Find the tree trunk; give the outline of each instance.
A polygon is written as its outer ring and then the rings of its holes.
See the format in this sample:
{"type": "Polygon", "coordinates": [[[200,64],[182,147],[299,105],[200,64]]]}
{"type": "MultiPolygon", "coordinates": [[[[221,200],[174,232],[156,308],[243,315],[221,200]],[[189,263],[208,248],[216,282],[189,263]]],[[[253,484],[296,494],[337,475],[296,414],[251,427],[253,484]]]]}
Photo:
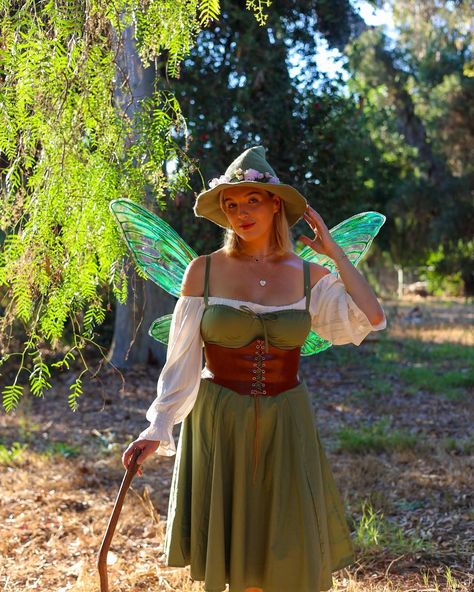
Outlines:
{"type": "MultiPolygon", "coordinates": [[[[158,363],[162,365],[166,358],[166,348],[147,333],[153,320],[172,311],[175,299],[149,279],[145,281],[136,275],[133,263],[129,267],[129,285],[127,302],[123,305],[117,302],[113,339],[108,358],[117,368],[131,367],[136,364],[158,363]]],[[[135,30],[133,25],[123,29],[118,39],[119,31],[113,30],[112,36],[116,58],[116,86],[114,94],[116,108],[122,112],[124,119],[132,118],[137,110],[141,108],[139,101],[146,97],[151,97],[154,89],[155,69],[152,65],[145,69],[138,55],[135,40],[135,30]]],[[[131,145],[135,140],[136,135],[132,134],[129,140],[131,145]]],[[[147,202],[151,205],[152,201],[147,191],[147,202]]]]}
{"type": "Polygon", "coordinates": [[[120,368],[132,367],[136,364],[154,364],[162,366],[166,358],[166,347],[148,334],[148,330],[154,320],[173,311],[175,299],[150,280],[144,281],[135,274],[134,267],[130,266],[128,291],[126,304],[116,303],[114,334],[112,343],[108,358],[114,365],[120,368]]]}

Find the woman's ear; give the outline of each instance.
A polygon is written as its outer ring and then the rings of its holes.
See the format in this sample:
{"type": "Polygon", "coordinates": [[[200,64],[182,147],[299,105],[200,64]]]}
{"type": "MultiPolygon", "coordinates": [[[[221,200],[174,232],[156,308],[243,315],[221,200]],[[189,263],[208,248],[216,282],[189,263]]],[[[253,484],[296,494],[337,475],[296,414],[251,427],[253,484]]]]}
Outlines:
{"type": "Polygon", "coordinates": [[[272,197],[273,201],[275,205],[274,212],[280,212],[281,210],[281,198],[278,196],[273,194],[272,197]]]}

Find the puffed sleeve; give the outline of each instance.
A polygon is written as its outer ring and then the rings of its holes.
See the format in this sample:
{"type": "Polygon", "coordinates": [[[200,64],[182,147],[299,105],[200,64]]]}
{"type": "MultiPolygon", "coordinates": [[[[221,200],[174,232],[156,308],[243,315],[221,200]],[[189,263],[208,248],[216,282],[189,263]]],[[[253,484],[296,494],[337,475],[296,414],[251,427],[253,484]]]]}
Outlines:
{"type": "Polygon", "coordinates": [[[146,419],[150,422],[150,426],[139,434],[138,439],[161,440],[156,454],[164,456],[172,456],[176,454],[176,448],[172,432],[174,424],[181,422],[191,411],[196,399],[199,388],[202,368],[202,350],[203,344],[200,332],[200,325],[204,304],[202,297],[186,296],[181,296],[176,303],[173,313],[170,328],[166,360],[159,377],[157,385],[157,396],[146,413],[146,419]]]}
{"type": "Polygon", "coordinates": [[[347,291],[341,278],[336,273],[328,273],[317,282],[312,291],[310,306],[312,321],[312,330],[320,336],[335,345],[341,345],[349,343],[359,345],[371,331],[377,331],[385,329],[387,324],[385,314],[383,320],[376,325],[372,325],[365,314],[358,306],[347,291]]]}

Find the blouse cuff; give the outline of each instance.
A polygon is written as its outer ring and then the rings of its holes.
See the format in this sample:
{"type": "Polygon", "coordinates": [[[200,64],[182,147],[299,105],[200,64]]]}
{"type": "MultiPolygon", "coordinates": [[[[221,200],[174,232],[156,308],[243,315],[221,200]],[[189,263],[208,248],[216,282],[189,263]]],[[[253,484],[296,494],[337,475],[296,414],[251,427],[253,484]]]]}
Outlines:
{"type": "Polygon", "coordinates": [[[363,311],[357,305],[349,293],[347,293],[347,299],[350,323],[349,324],[349,329],[352,333],[351,341],[358,346],[370,332],[382,330],[386,328],[387,323],[385,313],[383,319],[376,325],[372,325],[363,311]]]}
{"type": "Polygon", "coordinates": [[[156,455],[167,456],[172,456],[176,454],[176,447],[173,435],[174,417],[161,412],[155,416],[151,425],[140,433],[137,439],[159,440],[160,444],[156,451],[156,455]]]}
{"type": "Polygon", "coordinates": [[[351,343],[359,346],[366,336],[371,332],[385,329],[387,324],[385,313],[382,320],[377,325],[372,325],[365,314],[359,307],[345,288],[343,281],[338,275],[331,273],[324,276],[316,285],[317,289],[310,306],[312,315],[312,328],[319,336],[335,345],[340,345],[351,343]]]}

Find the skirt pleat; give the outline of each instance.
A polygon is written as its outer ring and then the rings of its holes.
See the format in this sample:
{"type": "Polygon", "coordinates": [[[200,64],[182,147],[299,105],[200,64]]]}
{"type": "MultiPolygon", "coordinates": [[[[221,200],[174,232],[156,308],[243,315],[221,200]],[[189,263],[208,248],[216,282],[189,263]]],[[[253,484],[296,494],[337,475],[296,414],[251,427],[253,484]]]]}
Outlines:
{"type": "Polygon", "coordinates": [[[223,592],[229,583],[229,592],[243,592],[248,587],[260,587],[265,592],[318,592],[332,588],[332,572],[354,562],[355,556],[342,502],[315,423],[309,392],[304,382],[273,397],[260,396],[258,400],[258,448],[256,478],[252,481],[256,419],[255,399],[202,378],[196,401],[191,412],[182,422],[172,479],[165,539],[166,565],[179,567],[190,566],[190,575],[195,580],[203,581],[206,592],[223,592]]]}

